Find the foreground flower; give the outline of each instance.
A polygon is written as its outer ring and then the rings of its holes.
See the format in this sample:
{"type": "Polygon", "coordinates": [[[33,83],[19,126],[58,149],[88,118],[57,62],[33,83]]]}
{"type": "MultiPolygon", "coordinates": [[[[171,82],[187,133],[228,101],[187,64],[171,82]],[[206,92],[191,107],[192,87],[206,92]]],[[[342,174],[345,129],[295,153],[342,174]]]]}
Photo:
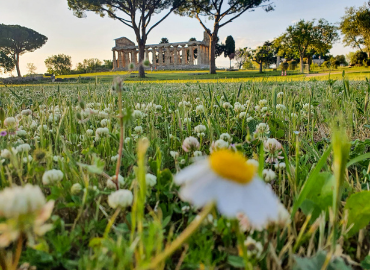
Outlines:
{"type": "Polygon", "coordinates": [[[0,247],[7,247],[12,242],[18,239],[22,232],[27,235],[29,241],[32,240],[33,234],[40,236],[44,234],[53,227],[50,225],[46,225],[45,222],[50,216],[54,205],[54,201],[46,202],[45,198],[39,187],[27,184],[23,187],[16,186],[11,188],[6,188],[0,192],[0,218],[4,218],[6,219],[5,223],[0,223],[0,247]]]}
{"type": "Polygon", "coordinates": [[[123,208],[131,205],[133,201],[133,195],[131,191],[129,190],[122,189],[111,193],[108,197],[108,203],[111,208],[123,207],[121,208],[123,208]]]}
{"type": "Polygon", "coordinates": [[[54,169],[47,171],[43,174],[42,181],[44,185],[46,185],[53,184],[62,180],[64,175],[62,171],[54,169]]]}
{"type": "Polygon", "coordinates": [[[185,152],[195,151],[195,150],[199,149],[200,145],[198,141],[195,137],[189,136],[191,137],[187,137],[183,142],[182,147],[185,152]]]}
{"type": "Polygon", "coordinates": [[[180,198],[191,203],[197,207],[201,207],[212,201],[216,202],[218,210],[227,217],[234,218],[240,213],[245,214],[250,222],[254,226],[263,226],[271,221],[276,221],[278,218],[278,200],[271,188],[267,185],[256,175],[257,167],[252,164],[248,163],[244,156],[240,153],[225,149],[213,152],[209,157],[186,168],[175,177],[175,183],[182,186],[180,190],[180,198]]]}

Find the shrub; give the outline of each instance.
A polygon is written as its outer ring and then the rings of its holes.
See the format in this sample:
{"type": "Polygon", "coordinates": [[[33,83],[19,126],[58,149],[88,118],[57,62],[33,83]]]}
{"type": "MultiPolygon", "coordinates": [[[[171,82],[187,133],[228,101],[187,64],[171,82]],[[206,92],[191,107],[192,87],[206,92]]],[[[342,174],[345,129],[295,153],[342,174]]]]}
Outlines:
{"type": "Polygon", "coordinates": [[[357,66],[362,66],[364,62],[365,61],[369,58],[368,57],[366,53],[361,51],[357,51],[356,53],[352,55],[351,60],[351,64],[353,64],[357,66]]]}

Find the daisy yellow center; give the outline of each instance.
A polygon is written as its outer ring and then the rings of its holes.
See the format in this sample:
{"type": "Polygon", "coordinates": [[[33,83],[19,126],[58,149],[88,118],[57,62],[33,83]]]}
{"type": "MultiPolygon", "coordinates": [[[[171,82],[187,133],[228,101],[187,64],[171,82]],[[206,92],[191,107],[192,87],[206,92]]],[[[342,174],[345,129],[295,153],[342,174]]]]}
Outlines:
{"type": "Polygon", "coordinates": [[[255,175],[257,169],[255,165],[246,163],[247,159],[240,153],[231,151],[231,150],[224,149],[215,152],[211,154],[209,159],[210,161],[210,166],[214,172],[220,176],[229,180],[242,184],[248,183],[252,180],[255,175]]]}

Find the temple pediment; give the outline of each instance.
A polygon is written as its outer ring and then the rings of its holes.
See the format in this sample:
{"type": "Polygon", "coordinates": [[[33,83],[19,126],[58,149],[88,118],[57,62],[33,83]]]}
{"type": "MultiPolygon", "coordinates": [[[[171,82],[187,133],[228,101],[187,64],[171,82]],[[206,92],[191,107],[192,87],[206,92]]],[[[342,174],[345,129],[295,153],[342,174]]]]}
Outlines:
{"type": "Polygon", "coordinates": [[[128,39],[129,38],[124,37],[120,37],[120,38],[115,39],[115,45],[116,47],[120,47],[135,46],[135,43],[128,39]]]}

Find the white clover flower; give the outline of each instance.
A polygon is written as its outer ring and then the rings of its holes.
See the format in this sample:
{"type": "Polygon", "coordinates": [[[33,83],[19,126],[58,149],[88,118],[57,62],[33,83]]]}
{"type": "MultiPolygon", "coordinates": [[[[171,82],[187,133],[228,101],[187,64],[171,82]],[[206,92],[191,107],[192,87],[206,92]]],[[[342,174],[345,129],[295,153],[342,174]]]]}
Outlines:
{"type": "MultiPolygon", "coordinates": [[[[108,179],[106,184],[109,189],[115,189],[116,187],[116,175],[113,176],[109,179],[108,179]]],[[[124,184],[124,177],[123,177],[120,175],[118,175],[118,181],[119,187],[123,186],[124,184]]]]}
{"type": "Polygon", "coordinates": [[[27,132],[24,130],[17,130],[16,133],[16,135],[21,137],[26,136],[27,136],[27,132]]]}
{"type": "Polygon", "coordinates": [[[4,124],[6,127],[11,127],[15,126],[17,122],[15,118],[13,117],[7,117],[6,119],[5,117],[4,124]]]}
{"type": "Polygon", "coordinates": [[[109,129],[107,128],[97,128],[95,134],[97,138],[100,138],[101,137],[109,134],[109,129]]]}
{"type": "Polygon", "coordinates": [[[22,163],[27,163],[32,161],[33,159],[31,155],[27,155],[29,156],[23,157],[22,161],[24,162],[22,163]]]}
{"type": "Polygon", "coordinates": [[[262,107],[261,112],[263,113],[267,111],[269,109],[266,107],[262,107]]]}
{"type": "Polygon", "coordinates": [[[21,113],[23,115],[28,116],[32,114],[32,111],[29,109],[25,109],[27,110],[22,110],[21,113]]]}
{"type": "Polygon", "coordinates": [[[86,132],[87,135],[89,136],[93,135],[94,131],[91,129],[87,129],[86,132]]]}
{"type": "Polygon", "coordinates": [[[249,257],[260,258],[262,254],[263,250],[263,246],[262,246],[261,242],[259,242],[255,241],[252,237],[248,236],[244,243],[245,246],[249,257]]]}
{"type": "Polygon", "coordinates": [[[303,109],[307,111],[309,110],[309,105],[310,107],[309,103],[305,103],[303,106],[303,109]]]}
{"type": "Polygon", "coordinates": [[[116,155],[111,157],[111,161],[114,162],[116,162],[118,159],[119,155],[118,154],[116,155]]]}
{"type": "Polygon", "coordinates": [[[184,118],[183,121],[184,124],[191,123],[191,118],[184,118]]]}
{"type": "Polygon", "coordinates": [[[136,126],[134,129],[135,133],[140,134],[143,132],[143,128],[140,126],[136,126]]]}
{"type": "Polygon", "coordinates": [[[277,98],[279,98],[283,97],[284,93],[283,92],[279,92],[278,94],[277,92],[277,98]]]}
{"type": "Polygon", "coordinates": [[[43,184],[46,185],[53,184],[62,180],[64,175],[62,171],[54,169],[47,171],[44,172],[42,179],[43,184]]]}
{"type": "Polygon", "coordinates": [[[261,110],[261,106],[257,105],[253,108],[255,108],[255,111],[259,112],[261,110]]]}
{"type": "Polygon", "coordinates": [[[175,176],[175,183],[181,186],[179,193],[181,199],[192,204],[197,208],[202,207],[214,201],[221,214],[230,218],[234,218],[240,213],[245,215],[248,219],[251,225],[257,227],[264,226],[278,219],[278,209],[279,201],[269,185],[265,184],[257,175],[257,167],[248,163],[244,156],[240,153],[226,149],[212,152],[209,157],[194,163],[183,170],[175,176]]]}
{"type": "Polygon", "coordinates": [[[282,111],[286,110],[286,107],[282,104],[277,104],[276,107],[276,109],[282,111]]]}
{"type": "Polygon", "coordinates": [[[263,99],[259,101],[259,105],[262,107],[266,105],[268,103],[266,99],[263,99]]]}
{"type": "Polygon", "coordinates": [[[224,109],[229,109],[234,107],[228,102],[224,102],[222,105],[224,109]]]}
{"type": "Polygon", "coordinates": [[[176,160],[179,156],[179,153],[176,151],[170,151],[170,154],[172,158],[176,160]]]}
{"type": "Polygon", "coordinates": [[[150,187],[154,187],[152,186],[156,185],[157,181],[157,177],[154,175],[147,173],[145,178],[146,184],[150,187]]]}
{"type": "Polygon", "coordinates": [[[229,143],[226,141],[222,139],[220,139],[213,142],[212,143],[210,151],[212,152],[216,150],[224,149],[229,147],[229,143]]]}
{"type": "Polygon", "coordinates": [[[1,149],[1,157],[3,158],[10,159],[12,155],[12,152],[7,149],[3,149],[2,151],[1,149]]]}
{"type": "Polygon", "coordinates": [[[46,202],[45,198],[41,190],[38,186],[32,186],[31,184],[27,184],[24,186],[14,186],[10,188],[8,187],[4,189],[0,192],[0,217],[11,218],[16,218],[22,215],[31,214],[42,209],[46,202]]]}
{"type": "Polygon", "coordinates": [[[238,102],[234,104],[234,111],[237,113],[242,112],[246,110],[245,106],[240,104],[240,102],[239,104],[238,102]]]}
{"type": "Polygon", "coordinates": [[[291,113],[291,117],[294,118],[298,118],[298,115],[295,113],[291,113]]]}
{"type": "Polygon", "coordinates": [[[264,123],[261,123],[256,126],[256,129],[253,135],[255,139],[265,140],[269,134],[270,130],[268,124],[264,123]]]}
{"type": "Polygon", "coordinates": [[[110,120],[108,119],[102,119],[100,123],[102,127],[106,127],[110,122],[110,120]]]}
{"type": "Polygon", "coordinates": [[[143,113],[139,110],[134,110],[132,114],[132,116],[136,119],[140,119],[144,117],[143,113]]]}
{"type": "Polygon", "coordinates": [[[115,209],[118,207],[119,207],[123,208],[131,205],[133,201],[133,195],[131,191],[130,190],[122,189],[111,193],[108,197],[108,203],[111,208],[115,209]]]}
{"type": "Polygon", "coordinates": [[[270,169],[264,169],[262,173],[263,177],[266,182],[270,182],[274,180],[276,177],[276,173],[270,169]]]}
{"type": "Polygon", "coordinates": [[[56,155],[54,156],[53,157],[53,161],[57,162],[62,161],[60,162],[64,161],[64,157],[63,157],[56,155]]]}
{"type": "Polygon", "coordinates": [[[220,135],[220,139],[225,141],[226,142],[230,142],[228,143],[232,142],[232,137],[227,133],[223,133],[220,135]]]}
{"type": "Polygon", "coordinates": [[[248,123],[252,121],[254,118],[250,116],[250,117],[247,118],[247,121],[248,123]]]}
{"type": "Polygon", "coordinates": [[[197,106],[196,107],[196,113],[199,114],[204,112],[204,106],[203,105],[199,105],[197,106]]]}
{"type": "Polygon", "coordinates": [[[37,127],[37,122],[36,121],[32,121],[29,127],[31,128],[29,129],[36,129],[37,127]]]}
{"type": "Polygon", "coordinates": [[[21,144],[16,147],[16,151],[19,152],[29,152],[31,149],[30,145],[26,143],[22,144],[21,144]]]}
{"type": "Polygon", "coordinates": [[[54,114],[50,114],[48,118],[48,122],[52,123],[53,122],[58,122],[60,119],[61,118],[61,114],[55,113],[54,114]]]}
{"type": "Polygon", "coordinates": [[[71,194],[74,195],[78,195],[82,190],[82,186],[78,183],[76,183],[72,185],[71,190],[71,194]]]}
{"type": "Polygon", "coordinates": [[[286,168],[286,164],[283,162],[279,163],[278,163],[274,165],[275,169],[285,169],[286,168]]]}
{"type": "Polygon", "coordinates": [[[201,157],[202,155],[202,151],[194,151],[193,155],[195,156],[193,157],[201,157]]]}
{"type": "Polygon", "coordinates": [[[188,152],[193,151],[199,149],[200,145],[198,140],[194,137],[190,136],[191,137],[187,137],[183,142],[182,147],[185,152],[188,152]]]}
{"type": "Polygon", "coordinates": [[[155,108],[157,110],[162,110],[162,106],[160,105],[156,105],[155,108]]]}
{"type": "Polygon", "coordinates": [[[182,165],[186,163],[186,160],[185,159],[181,159],[180,164],[182,164],[182,165]]]}
{"type": "Polygon", "coordinates": [[[126,137],[124,141],[126,144],[130,143],[131,139],[130,137],[126,137]]]}
{"type": "Polygon", "coordinates": [[[107,112],[103,111],[99,111],[98,113],[98,117],[104,119],[104,118],[108,118],[109,116],[109,114],[107,112]]]}
{"type": "Polygon", "coordinates": [[[206,131],[206,126],[202,125],[199,125],[195,127],[194,130],[196,133],[201,133],[206,131]]]}
{"type": "Polygon", "coordinates": [[[239,114],[239,118],[243,118],[246,117],[247,113],[246,112],[242,112],[239,114]]]}
{"type": "Polygon", "coordinates": [[[190,210],[190,206],[183,206],[181,209],[182,212],[185,213],[189,211],[190,210]]]}

